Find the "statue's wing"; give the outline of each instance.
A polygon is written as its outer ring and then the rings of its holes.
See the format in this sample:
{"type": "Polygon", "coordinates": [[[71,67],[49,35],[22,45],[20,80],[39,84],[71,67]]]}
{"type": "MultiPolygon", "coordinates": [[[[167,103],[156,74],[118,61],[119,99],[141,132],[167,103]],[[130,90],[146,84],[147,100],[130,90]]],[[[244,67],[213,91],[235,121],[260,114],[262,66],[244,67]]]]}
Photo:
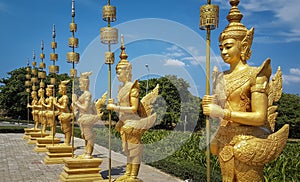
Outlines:
{"type": "Polygon", "coordinates": [[[101,107],[105,104],[107,97],[107,92],[105,92],[102,96],[102,97],[97,100],[94,105],[95,105],[95,108],[98,116],[99,115],[101,114],[102,117],[101,111],[101,107]]]}
{"type": "Polygon", "coordinates": [[[278,112],[276,112],[277,108],[277,106],[273,106],[273,103],[278,101],[280,98],[282,94],[282,73],[280,67],[278,67],[278,69],[276,73],[272,79],[269,83],[268,96],[268,122],[271,130],[274,132],[276,119],[278,112]]]}
{"type": "Polygon", "coordinates": [[[284,125],[281,129],[265,138],[258,138],[251,136],[240,136],[240,138],[235,140],[237,141],[234,146],[234,154],[235,158],[241,161],[250,165],[262,165],[267,163],[273,160],[279,156],[285,146],[288,136],[289,125],[284,125]]]}
{"type": "Polygon", "coordinates": [[[153,104],[156,100],[158,96],[159,90],[159,84],[157,84],[155,88],[149,93],[141,99],[139,106],[139,115],[142,117],[146,117],[151,115],[153,104]]]}

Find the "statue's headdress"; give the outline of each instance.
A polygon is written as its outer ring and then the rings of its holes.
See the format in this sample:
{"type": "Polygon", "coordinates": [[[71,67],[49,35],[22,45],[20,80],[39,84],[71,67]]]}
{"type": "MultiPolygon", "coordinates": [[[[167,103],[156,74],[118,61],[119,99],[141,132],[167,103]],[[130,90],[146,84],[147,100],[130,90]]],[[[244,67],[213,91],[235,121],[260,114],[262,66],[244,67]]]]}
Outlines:
{"type": "Polygon", "coordinates": [[[88,72],[84,72],[80,74],[80,76],[79,81],[81,81],[87,88],[89,85],[89,77],[92,73],[92,71],[88,72]]]}
{"type": "Polygon", "coordinates": [[[60,86],[60,87],[65,89],[67,86],[67,84],[71,81],[69,80],[63,80],[65,81],[61,81],[60,86]]]}
{"type": "Polygon", "coordinates": [[[80,78],[78,79],[82,80],[89,81],[89,77],[92,73],[92,71],[88,72],[84,72],[80,74],[80,78]]]}
{"type": "Polygon", "coordinates": [[[51,90],[52,91],[54,87],[55,86],[50,84],[48,85],[47,86],[46,90],[51,90]]]}
{"type": "Polygon", "coordinates": [[[244,59],[249,59],[251,54],[250,48],[251,48],[253,37],[254,32],[254,28],[251,28],[249,31],[241,22],[241,18],[242,20],[243,16],[239,10],[238,8],[239,0],[230,0],[230,5],[232,6],[228,15],[227,16],[227,20],[230,22],[220,35],[219,38],[219,40],[220,42],[225,39],[232,38],[238,40],[242,42],[247,42],[249,51],[245,52],[249,55],[244,59]]]}
{"type": "Polygon", "coordinates": [[[132,67],[132,66],[127,59],[128,57],[128,56],[125,51],[124,39],[123,35],[121,35],[121,52],[120,56],[119,56],[121,60],[119,62],[116,67],[116,69],[121,68],[126,68],[131,69],[132,67]]]}

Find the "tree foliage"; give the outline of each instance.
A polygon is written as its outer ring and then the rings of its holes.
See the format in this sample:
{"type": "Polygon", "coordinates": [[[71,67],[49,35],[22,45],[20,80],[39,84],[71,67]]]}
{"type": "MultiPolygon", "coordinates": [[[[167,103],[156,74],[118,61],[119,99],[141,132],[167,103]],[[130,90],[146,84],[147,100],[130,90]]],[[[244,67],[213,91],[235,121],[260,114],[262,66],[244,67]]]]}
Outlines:
{"type": "MultiPolygon", "coordinates": [[[[22,67],[24,68],[19,68],[14,70],[7,73],[9,77],[0,79],[0,109],[6,111],[6,116],[14,118],[18,118],[18,116],[21,116],[21,119],[27,119],[27,112],[28,94],[26,91],[25,83],[26,79],[25,75],[27,74],[26,68],[22,67]]],[[[57,74],[55,75],[48,75],[45,80],[46,87],[50,82],[50,77],[56,77],[55,94],[57,96],[59,96],[58,91],[58,86],[61,80],[72,80],[67,74],[57,74]]],[[[72,83],[69,83],[68,86],[67,91],[69,98],[71,98],[72,88],[72,83]]],[[[31,102],[31,97],[29,92],[29,102],[31,102]]],[[[39,85],[37,85],[37,89],[39,89],[39,85]]],[[[78,91],[78,85],[77,88],[78,91]]],[[[31,113],[30,116],[31,118],[31,113]]]]}
{"type": "MultiPolygon", "coordinates": [[[[175,129],[184,130],[184,128],[191,131],[202,126],[204,121],[204,117],[202,113],[202,109],[200,103],[201,99],[192,95],[188,90],[190,86],[188,82],[181,78],[177,78],[177,76],[173,75],[166,75],[165,77],[155,78],[149,79],[148,83],[149,87],[148,90],[150,91],[155,88],[156,84],[160,84],[159,95],[160,96],[157,100],[154,107],[155,112],[158,114],[158,119],[157,124],[154,128],[175,129]]],[[[140,99],[145,96],[146,88],[146,80],[143,80],[139,82],[140,84],[140,99]]]]}
{"type": "Polygon", "coordinates": [[[25,76],[26,72],[25,68],[20,68],[7,73],[10,76],[7,78],[2,78],[0,81],[1,84],[0,89],[0,107],[1,109],[6,111],[8,117],[18,118],[19,114],[22,118],[26,118],[23,116],[27,116],[27,108],[26,108],[28,95],[25,89],[26,89],[24,84],[26,79],[25,76]]]}
{"type": "Polygon", "coordinates": [[[277,110],[278,114],[276,124],[276,130],[280,129],[284,124],[288,124],[290,125],[289,136],[291,138],[300,138],[300,98],[298,95],[292,94],[283,94],[277,104],[278,108],[277,110]]]}

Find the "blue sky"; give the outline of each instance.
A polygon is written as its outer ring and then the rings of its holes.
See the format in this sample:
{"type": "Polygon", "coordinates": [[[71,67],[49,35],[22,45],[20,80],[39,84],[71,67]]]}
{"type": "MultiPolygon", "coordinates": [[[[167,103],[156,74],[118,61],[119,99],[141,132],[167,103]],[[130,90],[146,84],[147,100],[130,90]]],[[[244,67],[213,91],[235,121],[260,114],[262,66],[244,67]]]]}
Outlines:
{"type": "MultiPolygon", "coordinates": [[[[154,0],[150,1],[140,0],[131,0],[121,1],[111,0],[111,4],[117,7],[117,21],[111,24],[118,28],[120,33],[124,34],[126,46],[126,51],[129,56],[128,60],[133,63],[133,69],[134,79],[146,79],[148,74],[153,77],[168,74],[174,74],[187,80],[190,84],[193,93],[202,97],[205,89],[205,73],[203,67],[205,63],[205,31],[199,29],[199,8],[207,2],[203,0],[154,0]],[[149,64],[149,72],[146,68],[145,64],[149,64]]],[[[66,53],[72,50],[68,46],[68,38],[72,35],[69,31],[69,24],[71,20],[71,0],[0,0],[0,21],[1,25],[0,34],[0,49],[1,57],[0,78],[7,77],[6,73],[17,68],[26,66],[27,58],[32,62],[32,50],[36,52],[36,62],[40,62],[39,56],[41,40],[45,42],[46,65],[50,66],[49,56],[51,52],[50,43],[52,39],[52,25],[55,24],[56,28],[58,48],[56,52],[60,55],[57,63],[60,67],[60,73],[69,72],[71,65],[66,62],[66,53]]],[[[300,31],[299,16],[300,0],[287,1],[279,0],[266,0],[262,1],[252,0],[241,0],[239,7],[244,16],[242,23],[248,28],[255,27],[254,41],[252,48],[253,52],[249,64],[258,67],[266,58],[271,57],[274,74],[279,65],[283,72],[283,92],[288,93],[300,94],[300,65],[299,61],[300,41],[300,31]]],[[[99,98],[107,88],[107,66],[103,62],[103,54],[107,49],[106,45],[101,44],[99,36],[100,28],[107,25],[102,19],[101,8],[108,2],[103,0],[76,0],[76,15],[75,20],[78,25],[78,31],[75,36],[79,38],[79,46],[77,50],[81,55],[81,60],[77,67],[80,72],[93,70],[91,91],[99,98]]],[[[227,69],[220,58],[218,44],[218,36],[228,23],[226,17],[230,7],[228,1],[222,0],[213,0],[212,3],[220,6],[219,28],[212,31],[212,65],[216,65],[223,69],[227,69]]],[[[118,59],[120,43],[112,46],[112,50],[116,51],[116,63],[118,59]]],[[[113,74],[113,90],[116,91],[118,83],[113,74]]]]}

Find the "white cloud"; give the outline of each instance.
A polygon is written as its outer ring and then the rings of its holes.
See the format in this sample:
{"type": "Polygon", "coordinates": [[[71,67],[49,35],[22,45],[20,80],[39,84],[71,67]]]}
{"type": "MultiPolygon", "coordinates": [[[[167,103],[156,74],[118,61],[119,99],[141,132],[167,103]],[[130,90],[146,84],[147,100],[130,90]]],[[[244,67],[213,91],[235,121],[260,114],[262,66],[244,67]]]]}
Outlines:
{"type": "MultiPolygon", "coordinates": [[[[253,26],[257,35],[261,34],[261,36],[267,36],[265,37],[259,37],[255,36],[255,41],[264,43],[285,42],[300,42],[300,24],[298,23],[300,15],[300,10],[299,12],[300,4],[299,0],[290,1],[278,0],[265,0],[261,1],[255,0],[248,0],[246,1],[241,1],[239,4],[240,9],[245,18],[242,20],[247,27],[253,26]],[[251,25],[244,22],[251,20],[251,25]],[[264,39],[270,39],[269,41],[264,41],[264,39]],[[266,14],[260,14],[264,12],[266,14]]],[[[220,0],[215,0],[215,3],[219,5],[221,9],[226,9],[227,13],[230,8],[228,1],[220,0]]]]}
{"type": "Polygon", "coordinates": [[[164,53],[165,56],[173,58],[178,58],[184,56],[185,54],[182,49],[181,49],[177,46],[176,45],[172,45],[172,46],[167,48],[167,51],[169,52],[164,53]]]}
{"type": "Polygon", "coordinates": [[[283,75],[283,84],[288,84],[286,85],[296,83],[300,83],[300,76],[294,75],[283,75]]]}
{"type": "Polygon", "coordinates": [[[166,60],[165,61],[164,67],[165,66],[176,66],[181,67],[185,66],[185,63],[181,61],[180,61],[177,59],[168,59],[166,60]]]}
{"type": "Polygon", "coordinates": [[[206,57],[204,56],[199,56],[195,57],[185,57],[180,60],[187,61],[188,61],[193,65],[197,65],[204,64],[206,60],[206,57]]]}
{"type": "MultiPolygon", "coordinates": [[[[269,12],[273,13],[273,17],[271,22],[268,20],[260,19],[255,27],[257,30],[263,32],[259,29],[270,28],[273,30],[273,35],[278,37],[278,34],[286,38],[283,39],[287,42],[298,41],[300,40],[300,24],[298,23],[300,15],[299,6],[300,8],[300,1],[293,1],[289,2],[281,0],[280,1],[276,0],[266,0],[262,1],[252,0],[247,1],[242,1],[239,6],[243,8],[245,12],[241,11],[247,17],[251,18],[251,15],[253,15],[257,12],[269,12]]],[[[265,31],[268,32],[270,31],[265,31]]]]}
{"type": "Polygon", "coordinates": [[[298,68],[291,68],[290,71],[291,74],[295,75],[300,76],[300,69],[298,68]]]}

